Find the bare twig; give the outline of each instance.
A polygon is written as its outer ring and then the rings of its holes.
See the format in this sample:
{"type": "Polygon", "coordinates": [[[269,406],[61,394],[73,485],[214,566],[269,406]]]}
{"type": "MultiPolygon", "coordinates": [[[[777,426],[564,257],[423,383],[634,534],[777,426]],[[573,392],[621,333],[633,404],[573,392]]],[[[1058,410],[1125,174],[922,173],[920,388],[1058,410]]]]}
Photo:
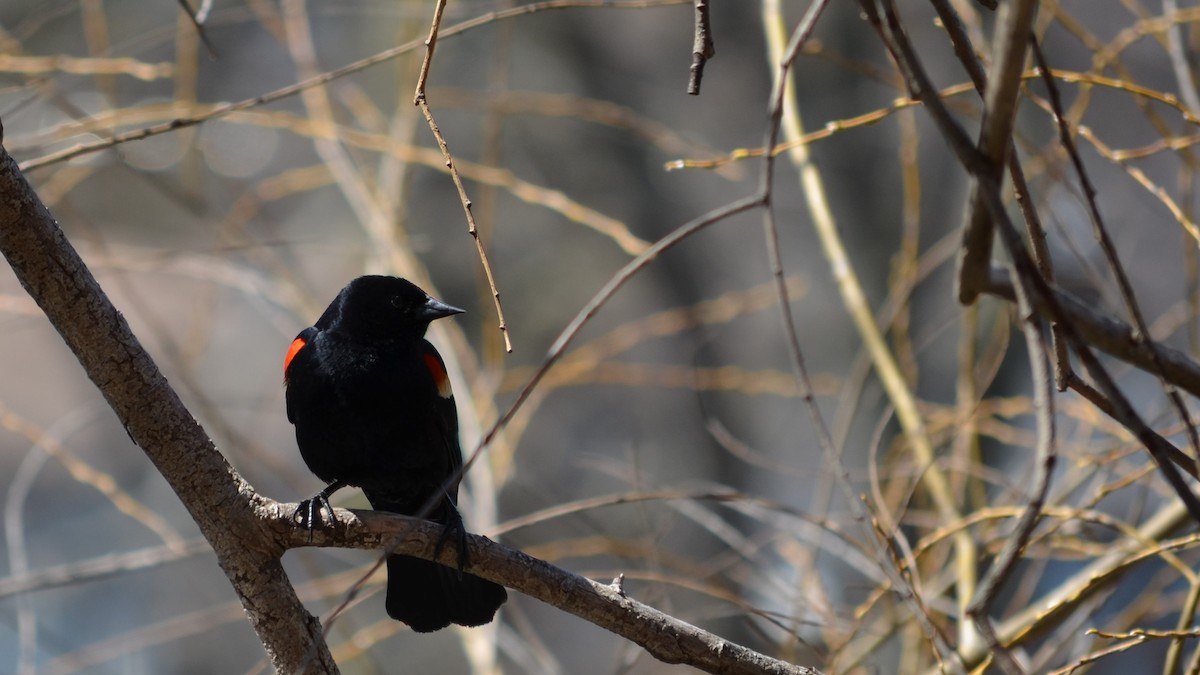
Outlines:
{"type": "Polygon", "coordinates": [[[967,72],[978,93],[983,96],[985,92],[987,79],[984,67],[976,52],[965,25],[960,15],[951,4],[950,0],[931,0],[931,4],[937,13],[942,26],[946,31],[956,56],[967,72]]]}
{"type": "MultiPolygon", "coordinates": [[[[1012,134],[1027,45],[1038,4],[1035,0],[1016,0],[1002,6],[998,15],[991,72],[984,91],[985,111],[977,147],[992,170],[987,177],[972,175],[972,193],[969,220],[964,230],[963,247],[958,268],[959,302],[969,303],[986,283],[993,235],[992,216],[982,200],[999,201],[998,195],[983,195],[983,191],[996,190],[1009,155],[1014,152],[1012,134]]],[[[1032,308],[1029,289],[1023,283],[1015,287],[1021,319],[1020,323],[1028,351],[1037,423],[1037,437],[1032,482],[1022,514],[965,611],[991,648],[997,665],[1010,675],[1021,675],[1025,670],[998,638],[990,615],[993,604],[1014,570],[1040,518],[1056,462],[1053,394],[1047,370],[1049,359],[1041,334],[1041,322],[1032,308]]],[[[914,72],[920,65],[913,62],[914,72]]]]}
{"type": "MultiPolygon", "coordinates": [[[[1049,99],[1059,131],[1060,141],[1071,160],[1073,167],[1083,189],[1094,234],[1117,283],[1122,299],[1133,322],[1134,330],[1132,336],[1135,342],[1143,342],[1151,339],[1148,328],[1127,275],[1108,232],[1096,201],[1096,191],[1085,169],[1075,146],[1067,123],[1065,119],[1057,86],[1048,73],[1049,68],[1037,42],[1033,41],[1032,50],[1046,85],[1049,99]]],[[[1154,351],[1150,351],[1152,359],[1149,371],[1157,376],[1174,408],[1188,433],[1193,455],[1200,461],[1200,437],[1185,404],[1176,387],[1167,380],[1165,366],[1154,351]]]]}
{"type": "MultiPolygon", "coordinates": [[[[1111,417],[1116,417],[1116,410],[1111,402],[1100,392],[1078,375],[1072,372],[1067,379],[1069,388],[1082,396],[1100,410],[1111,417]]],[[[1164,437],[1155,433],[1155,444],[1159,446],[1162,453],[1169,457],[1174,464],[1196,479],[1200,480],[1195,461],[1164,437]]]]}
{"type": "MultiPolygon", "coordinates": [[[[83,143],[24,162],[19,168],[27,171],[106,149],[122,144],[196,125],[239,111],[257,107],[292,96],[306,89],[322,85],[400,56],[424,45],[424,41],[414,40],[344,66],[252,98],[216,106],[202,114],[184,118],[178,118],[159,124],[114,135],[95,142],[83,143]]],[[[542,2],[533,3],[487,13],[452,26],[439,32],[441,38],[458,35],[493,22],[542,11],[573,8],[641,8],[682,4],[688,0],[546,0],[542,2]]]]}
{"type": "Polygon", "coordinates": [[[188,17],[205,47],[210,58],[214,59],[218,59],[218,54],[215,48],[209,39],[203,24],[210,8],[208,1],[206,0],[199,12],[193,10],[187,0],[177,0],[181,8],[188,17]]]}
{"type": "MultiPolygon", "coordinates": [[[[1097,309],[1092,305],[1060,289],[1049,289],[1053,295],[1053,300],[1077,333],[1087,344],[1116,358],[1152,373],[1155,361],[1162,362],[1166,380],[1196,396],[1200,396],[1200,365],[1183,352],[1150,340],[1137,342],[1134,338],[1134,329],[1126,323],[1097,309]]],[[[1006,274],[993,272],[985,292],[1014,301],[1015,295],[1011,279],[1006,274]]],[[[1039,295],[1033,298],[1035,309],[1048,319],[1052,317],[1051,307],[1045,298],[1039,295]]]]}
{"type": "Polygon", "coordinates": [[[426,86],[439,34],[440,27],[447,0],[436,0],[434,12],[429,33],[424,42],[425,51],[414,93],[413,105],[418,105],[426,98],[426,86]]]}
{"type": "MultiPolygon", "coordinates": [[[[1141,418],[1094,354],[1089,344],[1073,325],[1066,324],[1067,312],[1057,303],[1057,296],[1044,279],[1039,276],[1000,200],[997,186],[994,190],[981,191],[994,223],[1000,228],[1000,233],[1018,272],[1017,283],[1028,284],[1033,288],[1027,293],[1035,303],[1044,303],[1053,320],[1063,323],[1064,335],[1081,360],[1100,391],[1112,402],[1116,420],[1132,432],[1151,455],[1163,475],[1196,521],[1200,523],[1200,499],[1189,489],[1170,459],[1154,441],[1155,434],[1141,418]]],[[[914,96],[922,99],[946,141],[967,171],[978,178],[988,177],[987,163],[950,115],[922,70],[909,43],[897,24],[889,26],[885,39],[914,96]]],[[[869,0],[863,0],[868,10],[874,10],[869,0]]]]}
{"type": "MultiPolygon", "coordinates": [[[[1021,316],[1021,324],[1029,354],[1029,360],[1034,391],[1034,410],[1037,421],[1037,441],[1033,467],[1032,484],[1027,495],[1027,502],[1017,523],[980,585],[978,593],[966,609],[966,614],[972,618],[980,633],[991,647],[1001,668],[1011,675],[1019,675],[1025,671],[998,638],[990,614],[992,606],[1015,569],[1039,519],[1045,503],[1056,462],[1054,410],[1052,385],[1048,369],[1049,358],[1042,336],[1041,322],[1032,307],[1029,290],[1023,285],[1017,285],[1015,289],[1021,316]]],[[[1010,269],[1016,274],[1015,265],[1010,264],[1010,269]]]]}
{"type": "MultiPolygon", "coordinates": [[[[986,163],[989,179],[995,181],[999,179],[1011,147],[1011,137],[1030,30],[1038,5],[1035,0],[1020,0],[1003,4],[998,12],[996,36],[992,61],[993,68],[987,79],[984,97],[985,107],[983,123],[978,140],[978,148],[986,163]]],[[[978,191],[978,179],[973,174],[968,221],[963,233],[963,248],[958,261],[958,298],[964,304],[971,304],[986,284],[990,269],[991,249],[994,229],[978,191]]]]}
{"type": "MultiPolygon", "coordinates": [[[[1154,442],[1154,432],[1144,423],[1095,356],[1088,345],[1066,320],[1066,315],[1044,279],[1039,276],[1001,202],[995,180],[989,180],[988,164],[982,154],[971,145],[962,129],[957,126],[935,93],[894,17],[890,14],[885,39],[914,96],[922,99],[946,141],[958,156],[959,160],[980,184],[980,195],[1012,259],[1018,282],[1022,287],[1018,294],[1031,298],[1038,296],[1047,304],[1051,317],[1063,324],[1065,336],[1102,392],[1113,404],[1116,420],[1130,429],[1154,459],[1160,470],[1193,518],[1200,521],[1200,502],[1183,481],[1169,459],[1154,442]]],[[[1003,631],[989,642],[993,652],[1003,653],[1003,631]]],[[[1008,667],[1020,667],[1010,660],[1008,667]]]]}
{"type": "Polygon", "coordinates": [[[427,100],[426,87],[430,67],[435,49],[446,0],[438,0],[428,36],[424,43],[426,50],[418,79],[414,96],[414,105],[419,106],[440,149],[455,186],[458,192],[468,226],[468,231],[474,242],[491,292],[498,323],[497,327],[504,339],[505,351],[511,353],[513,349],[493,271],[484,244],[479,235],[472,208],[472,203],[468,196],[460,175],[456,169],[448,145],[433,116],[427,100]]]}
{"type": "Polygon", "coordinates": [[[34,570],[21,574],[0,578],[0,598],[81,583],[133,571],[140,570],[197,555],[211,550],[207,542],[201,538],[184,541],[181,545],[161,545],[124,553],[115,553],[77,562],[34,570]]]}
{"type": "MultiPolygon", "coordinates": [[[[1182,34],[1183,28],[1179,23],[1173,22],[1166,29],[1166,39],[1168,56],[1184,103],[1196,114],[1200,114],[1200,95],[1197,91],[1196,82],[1184,47],[1182,34]]],[[[1170,17],[1179,13],[1177,0],[1163,0],[1163,12],[1165,16],[1170,17]]]]}
{"type": "MultiPolygon", "coordinates": [[[[1031,253],[1041,275],[1049,282],[1054,282],[1053,265],[1046,241],[1046,234],[1032,197],[1021,162],[1014,148],[1009,147],[1007,164],[1015,198],[1021,210],[1031,245],[1031,253]]],[[[947,0],[933,0],[933,4],[960,61],[969,74],[980,96],[985,96],[987,80],[983,66],[976,54],[965,26],[961,18],[947,0]]],[[[1056,386],[1060,392],[1066,389],[1066,382],[1071,365],[1065,341],[1057,324],[1051,320],[1052,349],[1056,386]]],[[[1028,73],[1022,73],[1022,79],[1028,78],[1028,73]]]]}
{"type": "MultiPolygon", "coordinates": [[[[1019,81],[1020,63],[1015,69],[1017,73],[1003,76],[1012,80],[1011,85],[995,86],[989,84],[985,101],[998,108],[989,119],[985,114],[985,125],[977,148],[971,147],[963,131],[954,124],[925,73],[901,25],[891,0],[882,0],[884,21],[875,16],[873,21],[905,77],[912,96],[924,102],[972,177],[972,204],[991,206],[999,197],[995,194],[1009,145],[1008,136],[1015,107],[1015,86],[1019,81]]],[[[998,663],[1006,672],[1019,674],[1024,671],[997,638],[987,613],[987,607],[1012,569],[1038,518],[1053,464],[1053,426],[1051,422],[1050,398],[1045,377],[1045,355],[1038,328],[1029,309],[1029,292],[1021,287],[1016,293],[1026,319],[1022,323],[1029,347],[1041,411],[1039,415],[1039,455],[1045,458],[1040,464],[1040,484],[1036,484],[1018,524],[1016,534],[973,598],[963,609],[964,614],[971,616],[998,663]]],[[[977,641],[960,625],[963,649],[977,641]]],[[[994,213],[985,212],[979,222],[984,222],[996,217],[994,213]]],[[[964,242],[964,256],[960,260],[960,275],[969,249],[964,242]]],[[[876,11],[870,0],[864,0],[864,6],[876,11]]],[[[971,235],[964,235],[965,243],[971,235]]]]}
{"type": "MultiPolygon", "coordinates": [[[[813,391],[788,302],[774,218],[770,200],[775,155],[765,150],[774,147],[782,127],[790,141],[802,136],[799,111],[789,84],[791,68],[826,3],[814,0],[786,44],[782,47],[779,3],[768,3],[765,11],[777,28],[768,29],[768,39],[775,66],[770,104],[771,122],[764,139],[764,168],[760,189],[765,202],[764,225],[770,262],[775,279],[792,368],[827,462],[854,518],[865,525],[873,520],[848,482],[830,433],[813,397],[813,391]]],[[[934,461],[933,450],[914,400],[871,312],[830,214],[821,177],[810,160],[806,146],[798,145],[791,150],[791,160],[798,169],[814,224],[843,298],[893,404],[914,453],[925,470],[922,476],[938,509],[950,519],[958,518],[946,478],[934,461]]],[[[953,672],[965,672],[961,661],[931,616],[907,575],[916,574],[917,569],[902,570],[889,553],[897,545],[891,532],[885,535],[872,529],[868,536],[876,560],[902,600],[907,605],[927,639],[935,646],[935,656],[953,672]]],[[[962,588],[973,587],[976,554],[969,534],[955,537],[956,569],[962,588]]]]}
{"type": "Polygon", "coordinates": [[[706,62],[715,55],[715,50],[711,27],[709,0],[694,0],[695,23],[692,62],[687,91],[688,95],[699,95],[706,62]]]}
{"type": "MultiPolygon", "coordinates": [[[[1200,118],[1193,114],[1172,94],[1156,90],[1127,81],[1090,72],[1080,72],[1065,70],[1052,70],[1051,75],[1065,83],[1076,83],[1122,91],[1147,101],[1152,101],[1177,110],[1182,118],[1192,124],[1200,124],[1200,118]]],[[[885,107],[849,118],[829,121],[798,139],[779,144],[770,151],[774,154],[780,154],[795,146],[829,138],[846,130],[873,124],[897,112],[921,104],[914,99],[898,98],[885,107]]],[[[677,159],[666,162],[663,167],[668,171],[687,169],[717,169],[743,160],[761,157],[764,151],[761,147],[736,149],[722,157],[711,159],[677,159]]],[[[1176,150],[1200,143],[1200,134],[1178,138],[1161,139],[1141,149],[1116,153],[1107,147],[1101,150],[1116,161],[1168,150],[1176,150]]],[[[972,83],[961,83],[944,87],[939,94],[942,98],[954,97],[970,91],[976,86],[972,83]]],[[[1181,217],[1180,221],[1195,238],[1200,239],[1200,232],[1190,220],[1181,217]]],[[[1174,212],[1178,209],[1164,194],[1159,194],[1151,185],[1147,187],[1174,212]]],[[[1041,75],[1035,68],[1022,73],[1022,80],[1038,79],[1041,75]]],[[[1080,134],[1084,135],[1088,127],[1079,127],[1080,134]]]]}

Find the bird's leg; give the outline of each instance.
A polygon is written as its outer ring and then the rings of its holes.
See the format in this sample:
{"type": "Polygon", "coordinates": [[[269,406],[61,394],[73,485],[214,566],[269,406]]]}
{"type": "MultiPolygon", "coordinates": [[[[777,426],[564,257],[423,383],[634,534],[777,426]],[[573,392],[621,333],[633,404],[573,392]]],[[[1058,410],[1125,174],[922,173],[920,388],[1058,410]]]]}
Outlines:
{"type": "Polygon", "coordinates": [[[456,536],[459,552],[457,569],[458,579],[462,580],[463,572],[469,557],[467,546],[467,533],[461,516],[452,500],[447,495],[444,508],[443,529],[435,548],[435,559],[440,557],[441,552],[446,543],[452,536],[456,536]]]}
{"type": "Polygon", "coordinates": [[[329,499],[336,491],[344,487],[348,487],[347,483],[339,479],[330,483],[316,495],[311,498],[301,501],[295,513],[300,516],[301,525],[307,528],[309,541],[311,544],[313,531],[322,510],[326,513],[331,524],[337,521],[329,499]]]}

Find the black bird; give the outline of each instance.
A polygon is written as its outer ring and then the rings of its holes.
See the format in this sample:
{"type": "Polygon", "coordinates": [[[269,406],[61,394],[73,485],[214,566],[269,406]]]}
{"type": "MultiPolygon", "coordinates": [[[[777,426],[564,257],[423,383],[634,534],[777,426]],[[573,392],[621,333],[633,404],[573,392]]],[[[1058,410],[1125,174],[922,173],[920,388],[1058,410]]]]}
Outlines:
{"type": "Polygon", "coordinates": [[[442,357],[423,336],[432,321],[464,311],[436,300],[404,278],[363,275],[345,286],[317,321],[294,339],[284,363],[287,417],[295,425],[298,447],[307,467],[328,485],[321,493],[301,504],[300,515],[311,529],[323,509],[332,515],[327,498],[340,487],[360,486],[374,509],[415,516],[435,495],[439,498],[428,518],[443,525],[442,543],[456,536],[459,547],[460,569],[456,570],[432,562],[401,555],[388,557],[386,613],[418,632],[430,632],[455,624],[474,627],[490,622],[507,597],[504,587],[461,571],[465,558],[465,529],[456,506],[458,481],[445,485],[462,467],[456,407],[442,357]]]}

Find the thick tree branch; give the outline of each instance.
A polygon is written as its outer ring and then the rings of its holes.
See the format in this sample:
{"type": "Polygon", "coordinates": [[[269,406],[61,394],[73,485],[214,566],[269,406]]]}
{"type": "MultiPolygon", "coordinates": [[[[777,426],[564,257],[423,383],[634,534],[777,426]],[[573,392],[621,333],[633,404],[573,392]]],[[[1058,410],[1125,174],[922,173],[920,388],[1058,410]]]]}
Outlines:
{"type": "Polygon", "coordinates": [[[259,500],[250,486],[232,469],[178,397],[18,169],[15,160],[0,149],[0,249],[19,280],[69,346],[129,433],[172,487],[212,547],[245,608],[250,621],[278,671],[296,672],[313,643],[318,646],[307,672],[337,672],[337,667],[322,639],[319,621],[305,610],[279,563],[282,552],[264,533],[253,507],[259,500]]]}
{"type": "MultiPolygon", "coordinates": [[[[686,664],[710,673],[816,675],[820,671],[780,661],[733,643],[630,598],[620,588],[591,580],[478,535],[468,535],[470,554],[465,571],[506,586],[568,612],[634,642],[662,662],[686,664]]],[[[312,532],[298,528],[292,518],[298,504],[259,501],[260,517],[270,525],[277,545],[285,549],[309,546],[386,550],[431,560],[442,532],[440,524],[404,516],[369,511],[334,509],[338,524],[312,532]]],[[[439,562],[452,567],[458,564],[458,552],[449,545],[442,550],[439,562]]]]}

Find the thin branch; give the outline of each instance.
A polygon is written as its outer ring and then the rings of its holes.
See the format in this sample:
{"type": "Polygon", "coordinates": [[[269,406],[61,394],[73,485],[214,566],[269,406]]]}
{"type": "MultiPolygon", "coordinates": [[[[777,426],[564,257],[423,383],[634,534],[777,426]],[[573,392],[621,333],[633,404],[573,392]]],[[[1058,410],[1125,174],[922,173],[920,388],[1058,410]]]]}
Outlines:
{"type": "Polygon", "coordinates": [[[205,47],[210,58],[214,60],[218,59],[218,54],[215,48],[209,39],[203,24],[211,7],[209,0],[205,0],[199,12],[193,10],[187,0],[177,0],[181,8],[188,17],[205,47]]]}
{"type": "MultiPolygon", "coordinates": [[[[1036,0],[1013,0],[1002,5],[998,13],[992,72],[988,76],[984,94],[985,110],[978,141],[978,149],[986,164],[989,178],[996,182],[1001,175],[1012,144],[1012,132],[1023,68],[1032,23],[1038,7],[1036,0]]],[[[968,222],[963,232],[963,248],[958,261],[958,298],[963,305],[972,303],[986,284],[990,267],[993,227],[979,193],[979,179],[973,172],[968,222]]]]}
{"type": "Polygon", "coordinates": [[[699,95],[706,62],[716,54],[712,35],[709,0],[694,0],[695,23],[692,62],[687,90],[688,95],[699,95]]]}
{"type": "MultiPolygon", "coordinates": [[[[1026,505],[1015,527],[983,580],[975,597],[966,609],[966,614],[973,619],[980,633],[991,647],[1002,670],[1012,675],[1020,675],[1025,671],[997,636],[990,614],[992,606],[1019,563],[1021,555],[1041,517],[1056,462],[1054,413],[1052,383],[1048,368],[1049,358],[1042,336],[1042,324],[1032,307],[1029,293],[1024,285],[1017,285],[1015,289],[1021,317],[1021,324],[1027,347],[1034,391],[1034,410],[1037,422],[1037,438],[1032,477],[1026,505]]],[[[1011,272],[1016,275],[1015,265],[1010,263],[1011,272]]]]}
{"type": "MultiPolygon", "coordinates": [[[[1054,278],[1052,261],[1046,241],[1046,234],[1039,215],[1033,203],[1033,198],[1020,160],[1010,137],[1007,164],[1015,198],[1023,216],[1031,245],[1031,253],[1041,275],[1049,282],[1053,282],[1054,278]]],[[[931,0],[954,48],[956,54],[969,75],[980,96],[984,96],[987,88],[987,78],[982,64],[975,51],[962,19],[947,0],[931,0]]],[[[1057,324],[1051,320],[1052,348],[1056,387],[1060,391],[1065,391],[1071,364],[1065,341],[1057,324]]],[[[1028,78],[1028,73],[1022,73],[1021,79],[1028,78]]]]}
{"type": "Polygon", "coordinates": [[[468,226],[468,231],[474,242],[491,293],[498,322],[497,327],[503,337],[506,352],[511,353],[513,349],[494,273],[483,242],[479,235],[472,208],[472,203],[467,194],[461,177],[456,168],[448,146],[433,116],[423,92],[417,102],[441,151],[453,182],[458,192],[468,226]]]}
{"type": "MultiPolygon", "coordinates": [[[[1018,271],[1017,283],[1029,285],[1033,289],[1025,291],[1036,304],[1043,303],[1052,320],[1062,323],[1065,336],[1099,389],[1112,403],[1116,420],[1132,432],[1151,455],[1164,477],[1196,521],[1200,523],[1200,500],[1185,483],[1169,457],[1155,441],[1156,434],[1141,418],[1095,355],[1087,340],[1067,321],[1068,313],[1057,301],[1058,296],[1038,274],[999,197],[997,185],[988,190],[980,190],[990,214],[1018,271]]],[[[921,98],[944,138],[968,172],[981,181],[989,176],[986,162],[937,96],[911,46],[891,13],[887,30],[882,34],[914,97],[921,98]]],[[[874,11],[871,0],[862,0],[865,10],[874,11]]],[[[1161,358],[1160,353],[1154,353],[1151,358],[1161,358]]],[[[1169,359],[1163,358],[1162,363],[1170,363],[1169,359]]],[[[1150,348],[1150,344],[1140,345],[1134,345],[1150,348]]]]}
{"type": "Polygon", "coordinates": [[[497,315],[498,329],[503,337],[506,352],[511,353],[513,349],[493,271],[483,243],[479,235],[472,208],[472,203],[468,196],[460,175],[455,167],[448,145],[433,116],[427,100],[426,89],[427,80],[438,36],[446,0],[438,0],[428,36],[424,43],[426,50],[414,96],[414,105],[419,106],[435,138],[459,195],[468,227],[468,231],[474,242],[488,283],[497,315]]]}
{"type": "MultiPolygon", "coordinates": [[[[1015,281],[1022,286],[1018,292],[1031,299],[1040,296],[1053,319],[1063,324],[1064,335],[1101,391],[1112,402],[1116,420],[1130,430],[1147,450],[1194,520],[1200,521],[1200,501],[1185,483],[1169,459],[1154,442],[1155,433],[1145,424],[1096,357],[1089,346],[1066,320],[1066,315],[1045,280],[1039,276],[999,197],[998,184],[985,157],[969,143],[965,133],[956,123],[938,97],[898,22],[890,3],[885,0],[884,6],[888,13],[887,29],[881,32],[914,97],[921,98],[943,137],[979,186],[975,194],[979,194],[1014,264],[1015,281]]],[[[1004,655],[1003,634],[990,636],[992,651],[1004,655]]],[[[981,658],[985,655],[970,645],[963,645],[963,651],[981,658]]],[[[869,0],[862,0],[869,13],[875,9],[869,0]]],[[[1010,659],[1007,667],[1016,666],[1010,659]]]]}
{"type": "MultiPolygon", "coordinates": [[[[252,98],[216,106],[204,113],[190,117],[173,119],[167,122],[119,134],[92,143],[83,143],[24,162],[20,168],[27,171],[113,147],[117,145],[150,137],[197,125],[235,112],[262,106],[294,95],[306,89],[322,85],[408,53],[424,45],[424,41],[413,40],[344,66],[252,98]]],[[[452,26],[439,32],[441,38],[458,35],[493,22],[544,11],[573,8],[643,8],[683,4],[688,0],[547,0],[487,13],[452,26]]]]}
{"type": "Polygon", "coordinates": [[[436,0],[433,16],[429,33],[423,44],[425,48],[425,52],[414,92],[413,105],[419,105],[426,96],[426,86],[434,52],[439,35],[439,31],[444,11],[447,4],[446,0],[436,0]]]}
{"type": "MultiPolygon", "coordinates": [[[[940,512],[952,521],[959,518],[946,478],[935,462],[933,449],[913,395],[885,341],[851,265],[829,207],[823,182],[804,145],[797,145],[788,152],[793,165],[797,168],[812,220],[848,312],[854,320],[874,366],[894,406],[913,453],[924,468],[925,484],[940,512]]],[[[774,153],[764,152],[764,168],[760,188],[766,205],[764,223],[769,261],[775,280],[792,369],[828,465],[856,521],[865,524],[874,520],[849,483],[830,433],[817,406],[788,301],[776,225],[770,198],[774,166],[774,153]]],[[[775,147],[781,130],[792,141],[804,135],[799,110],[790,81],[792,66],[826,4],[821,0],[815,0],[783,46],[782,17],[778,2],[765,3],[769,50],[775,69],[770,104],[771,123],[762,144],[764,149],[775,147]]],[[[910,611],[927,639],[934,645],[936,657],[953,673],[965,672],[953,648],[932,618],[909,576],[917,569],[902,570],[890,554],[893,547],[908,548],[896,542],[895,535],[870,528],[868,538],[878,564],[910,611]]],[[[954,539],[959,590],[968,597],[975,580],[976,550],[968,532],[960,532],[954,539]]]]}
{"type": "Polygon", "coordinates": [[[0,598],[39,591],[101,579],[120,574],[149,568],[209,552],[211,548],[203,537],[186,541],[179,545],[160,545],[128,552],[105,555],[85,560],[40,569],[0,578],[0,598]]]}
{"type": "MultiPolygon", "coordinates": [[[[1183,28],[1181,24],[1176,22],[1172,22],[1165,30],[1166,35],[1167,51],[1171,64],[1184,104],[1195,113],[1200,114],[1200,94],[1197,89],[1193,74],[1183,42],[1183,28]]],[[[1179,12],[1177,0],[1163,0],[1163,14],[1167,17],[1176,16],[1179,12]]]]}
{"type": "MultiPolygon", "coordinates": [[[[1165,379],[1195,396],[1200,396],[1200,364],[1183,352],[1151,340],[1137,341],[1134,337],[1134,329],[1128,324],[1098,309],[1094,306],[1058,288],[1050,288],[1054,302],[1061,310],[1076,332],[1087,344],[1116,358],[1148,372],[1154,372],[1155,361],[1162,362],[1165,379]]],[[[993,272],[983,292],[1010,300],[1016,300],[1011,278],[1002,272],[993,272]]],[[[1051,308],[1045,298],[1040,295],[1033,297],[1034,308],[1045,317],[1052,318],[1051,308]]]]}
{"type": "Polygon", "coordinates": [[[956,56],[964,68],[981,97],[985,94],[987,78],[984,67],[969,36],[967,28],[960,15],[951,4],[949,0],[931,0],[931,4],[937,13],[942,26],[950,40],[956,56]]]}
{"type": "MultiPolygon", "coordinates": [[[[1032,50],[1048,92],[1048,96],[1060,136],[1060,141],[1071,160],[1072,165],[1083,189],[1094,234],[1117,283],[1121,296],[1135,328],[1132,338],[1139,343],[1150,339],[1149,331],[1131,284],[1108,232],[1096,201],[1096,191],[1085,169],[1072,138],[1068,124],[1064,116],[1058,88],[1054,80],[1048,73],[1049,67],[1037,42],[1033,41],[1032,50]]],[[[1176,387],[1166,379],[1165,365],[1157,357],[1156,352],[1150,350],[1151,364],[1150,372],[1157,376],[1188,434],[1194,456],[1200,461],[1200,437],[1185,404],[1176,387]]]]}
{"type": "MultiPolygon", "coordinates": [[[[1115,418],[1117,413],[1111,401],[1080,376],[1073,372],[1069,374],[1068,383],[1069,388],[1077,393],[1110,417],[1115,418]]],[[[1172,462],[1196,479],[1200,481],[1200,477],[1194,460],[1164,437],[1155,433],[1155,444],[1159,446],[1162,452],[1170,458],[1172,462]]]]}
{"type": "MultiPolygon", "coordinates": [[[[997,190],[1009,154],[1015,152],[1012,137],[1022,73],[1032,25],[1038,6],[1037,0],[1014,0],[1003,5],[998,13],[991,72],[984,93],[985,111],[977,147],[991,167],[989,176],[972,175],[970,216],[963,235],[964,248],[959,259],[959,302],[969,303],[986,283],[993,235],[992,216],[983,202],[999,195],[985,195],[985,191],[997,190]]],[[[1023,675],[1024,669],[997,636],[990,614],[993,603],[1014,571],[1039,519],[1045,502],[1056,461],[1053,392],[1048,370],[1049,357],[1042,336],[1041,321],[1033,309],[1027,284],[1022,283],[1015,286],[1034,390],[1034,409],[1037,421],[1037,439],[1031,487],[1020,518],[965,611],[992,650],[995,662],[1009,675],[1023,675]]],[[[1015,278],[1015,263],[1009,262],[1015,278]]]]}

